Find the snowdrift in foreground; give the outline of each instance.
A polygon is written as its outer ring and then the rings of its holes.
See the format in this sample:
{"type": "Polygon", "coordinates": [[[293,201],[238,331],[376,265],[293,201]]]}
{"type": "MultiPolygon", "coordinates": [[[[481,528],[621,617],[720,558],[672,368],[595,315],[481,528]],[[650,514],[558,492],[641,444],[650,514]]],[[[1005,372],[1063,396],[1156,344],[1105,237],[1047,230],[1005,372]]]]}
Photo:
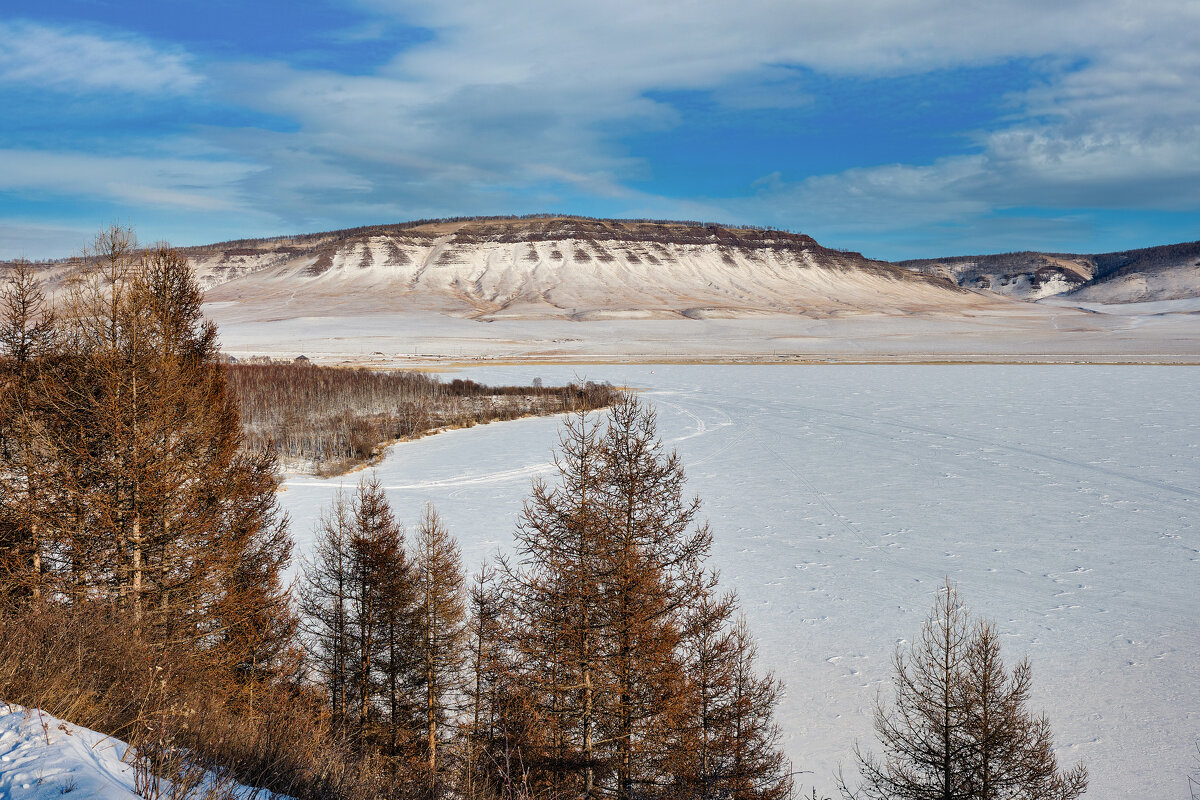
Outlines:
{"type": "MultiPolygon", "coordinates": [[[[0,704],[0,797],[15,800],[40,800],[70,796],[100,800],[139,800],[142,796],[135,792],[136,771],[132,764],[125,761],[128,747],[126,743],[89,729],[66,722],[46,713],[16,705],[0,704]]],[[[242,799],[270,796],[263,791],[235,784],[229,790],[230,796],[242,799]]],[[[171,796],[170,787],[164,781],[160,785],[161,796],[171,796]]],[[[194,792],[195,797],[204,797],[204,786],[194,792]]]]}

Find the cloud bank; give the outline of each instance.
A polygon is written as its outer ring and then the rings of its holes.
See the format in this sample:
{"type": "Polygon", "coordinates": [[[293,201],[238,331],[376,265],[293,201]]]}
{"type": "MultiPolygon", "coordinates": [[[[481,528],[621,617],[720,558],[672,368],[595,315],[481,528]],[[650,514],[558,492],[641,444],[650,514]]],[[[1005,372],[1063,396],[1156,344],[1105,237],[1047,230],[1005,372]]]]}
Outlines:
{"type": "MultiPolygon", "coordinates": [[[[1117,0],[983,4],[892,0],[652,4],[620,0],[603,3],[359,0],[360,23],[328,36],[387,48],[396,29],[418,27],[433,35],[395,45],[395,53],[368,68],[309,68],[299,59],[204,55],[203,42],[165,42],[28,21],[0,24],[0,83],[63,92],[205,95],[211,102],[274,122],[206,123],[148,138],[145,154],[114,154],[101,138],[46,152],[0,152],[0,192],[63,197],[81,193],[135,212],[149,203],[209,215],[215,240],[231,234],[324,228],[420,216],[560,210],[628,216],[698,216],[784,226],[884,256],[920,255],[886,249],[890,241],[922,246],[977,241],[980,249],[1006,249],[1022,236],[1096,238],[1098,215],[1125,210],[1173,219],[1200,210],[1200,5],[1182,0],[1138,4],[1117,0]],[[724,149],[690,141],[685,112],[672,93],[699,95],[730,126],[760,124],[774,112],[811,135],[823,125],[822,109],[870,101],[838,92],[855,81],[936,74],[969,81],[969,69],[1017,65],[1016,79],[994,99],[991,119],[945,132],[949,143],[941,155],[882,161],[866,146],[856,167],[834,170],[794,169],[783,150],[739,179],[743,190],[698,197],[660,178],[658,163],[629,144],[633,136],[695,149],[695,170],[745,160],[735,134],[724,149]]],[[[891,102],[922,104],[920,93],[891,102]]],[[[889,137],[886,121],[874,135],[889,137]]]]}

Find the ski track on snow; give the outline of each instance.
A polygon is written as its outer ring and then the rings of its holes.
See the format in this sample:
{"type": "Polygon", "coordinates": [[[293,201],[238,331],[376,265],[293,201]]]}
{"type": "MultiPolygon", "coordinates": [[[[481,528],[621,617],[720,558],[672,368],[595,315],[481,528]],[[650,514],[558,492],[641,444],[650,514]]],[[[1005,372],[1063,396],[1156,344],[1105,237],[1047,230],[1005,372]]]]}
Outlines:
{"type": "MultiPolygon", "coordinates": [[[[382,488],[389,491],[420,491],[443,488],[454,488],[493,484],[509,483],[525,478],[548,474],[554,471],[554,464],[549,461],[517,468],[469,475],[464,477],[440,480],[420,481],[409,483],[381,483],[382,488]]],[[[333,492],[343,490],[357,482],[357,474],[352,481],[336,481],[299,478],[291,478],[286,482],[289,487],[317,488],[333,492]]]]}

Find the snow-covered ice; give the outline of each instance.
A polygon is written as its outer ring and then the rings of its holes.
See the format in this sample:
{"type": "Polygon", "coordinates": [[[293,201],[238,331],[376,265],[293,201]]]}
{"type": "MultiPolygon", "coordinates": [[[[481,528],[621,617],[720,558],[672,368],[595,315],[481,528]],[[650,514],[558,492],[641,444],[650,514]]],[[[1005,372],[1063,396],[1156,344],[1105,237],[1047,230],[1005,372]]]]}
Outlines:
{"type": "MultiPolygon", "coordinates": [[[[1083,759],[1093,775],[1089,797],[1188,798],[1186,775],[1195,769],[1200,725],[1200,451],[1200,369],[1188,367],[1020,366],[641,366],[478,368],[464,375],[487,382],[562,381],[575,375],[639,388],[658,410],[661,434],[684,458],[691,491],[700,495],[715,535],[713,561],[726,585],[737,589],[761,646],[761,659],[789,685],[781,717],[788,751],[808,782],[830,793],[837,764],[850,766],[852,743],[873,744],[870,713],[877,693],[889,694],[893,648],[917,634],[944,575],[956,580],[971,610],[997,622],[1010,663],[1028,653],[1034,667],[1034,704],[1049,714],[1064,763],[1083,759]]],[[[377,470],[398,514],[412,526],[425,502],[433,500],[460,541],[469,567],[510,544],[515,521],[534,475],[548,475],[558,420],[529,419],[458,430],[396,446],[377,470]]],[[[338,485],[353,486],[357,475],[327,481],[294,476],[281,496],[304,553],[316,515],[338,485]]]]}

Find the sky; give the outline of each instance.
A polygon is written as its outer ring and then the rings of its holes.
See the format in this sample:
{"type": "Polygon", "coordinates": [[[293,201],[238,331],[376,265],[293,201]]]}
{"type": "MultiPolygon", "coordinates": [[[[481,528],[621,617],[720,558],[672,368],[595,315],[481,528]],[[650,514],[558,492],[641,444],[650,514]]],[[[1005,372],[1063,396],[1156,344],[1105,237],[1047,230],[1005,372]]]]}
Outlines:
{"type": "Polygon", "coordinates": [[[1026,250],[1094,253],[1200,239],[1200,1],[1187,0],[607,0],[601,3],[564,0],[172,0],[4,0],[0,5],[0,258],[67,257],[111,223],[134,226],[140,239],[186,245],[448,216],[567,213],[601,217],[683,219],[774,227],[813,235],[821,244],[890,259],[1026,250]]]}

